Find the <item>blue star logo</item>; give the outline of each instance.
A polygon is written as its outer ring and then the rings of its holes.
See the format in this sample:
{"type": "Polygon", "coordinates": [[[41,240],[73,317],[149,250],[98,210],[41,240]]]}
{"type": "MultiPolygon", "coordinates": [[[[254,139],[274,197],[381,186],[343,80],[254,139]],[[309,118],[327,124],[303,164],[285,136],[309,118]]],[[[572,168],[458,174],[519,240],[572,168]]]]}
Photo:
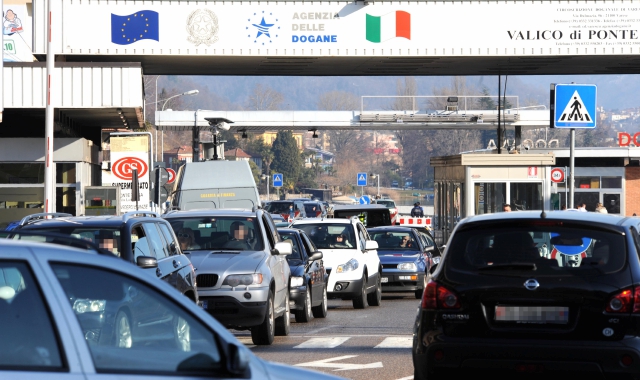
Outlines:
{"type": "Polygon", "coordinates": [[[265,43],[272,43],[274,39],[278,37],[278,32],[281,28],[275,24],[280,20],[274,17],[272,13],[266,13],[263,11],[259,13],[253,13],[252,17],[246,20],[251,24],[245,28],[248,32],[247,38],[252,38],[254,43],[265,45],[265,43]],[[251,32],[255,30],[255,35],[251,32]],[[252,23],[252,18],[254,19],[252,23]]]}

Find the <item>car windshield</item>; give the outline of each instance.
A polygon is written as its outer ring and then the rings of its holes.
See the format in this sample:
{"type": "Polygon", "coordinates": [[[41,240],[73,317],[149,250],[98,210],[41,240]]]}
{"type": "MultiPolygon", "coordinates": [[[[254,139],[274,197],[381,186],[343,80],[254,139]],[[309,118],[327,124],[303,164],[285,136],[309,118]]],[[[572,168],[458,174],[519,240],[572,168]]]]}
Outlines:
{"type": "MultiPolygon", "coordinates": [[[[91,242],[99,247],[114,253],[117,256],[121,256],[122,248],[121,238],[119,229],[114,228],[92,227],[94,228],[67,226],[61,226],[59,227],[33,228],[24,229],[27,231],[34,231],[34,230],[51,233],[66,235],[91,242]]],[[[31,240],[44,242],[47,241],[47,237],[41,236],[26,236],[21,237],[22,240],[31,240]]]]}
{"type": "Polygon", "coordinates": [[[167,219],[178,237],[183,250],[238,250],[242,251],[251,250],[264,250],[264,244],[256,217],[217,216],[215,217],[195,217],[173,218],[167,219]]]}
{"type": "Polygon", "coordinates": [[[393,208],[396,207],[395,204],[395,202],[390,200],[378,200],[377,199],[376,204],[379,204],[389,208],[393,208]]]}
{"type": "Polygon", "coordinates": [[[400,251],[405,250],[409,251],[416,250],[418,246],[409,232],[395,232],[388,231],[374,232],[370,232],[371,239],[376,241],[379,246],[378,251],[385,250],[389,250],[400,251]]]}
{"type": "Polygon", "coordinates": [[[294,232],[283,232],[279,231],[281,237],[283,241],[289,241],[292,246],[292,253],[286,256],[287,260],[302,260],[302,253],[294,232]]]}
{"type": "Polygon", "coordinates": [[[555,274],[588,275],[613,272],[620,270],[626,262],[626,248],[623,234],[589,228],[585,226],[569,226],[560,222],[545,222],[520,225],[494,225],[490,224],[476,225],[458,232],[452,238],[447,253],[454,269],[479,270],[488,272],[506,270],[510,271],[525,270],[536,270],[538,274],[555,274]]]}
{"type": "Polygon", "coordinates": [[[305,203],[304,205],[307,216],[311,217],[315,217],[318,211],[321,211],[321,208],[319,204],[315,203],[305,203]]]}
{"type": "Polygon", "coordinates": [[[354,233],[351,224],[339,223],[341,224],[323,223],[321,224],[298,224],[293,226],[304,231],[305,231],[308,236],[318,249],[352,249],[356,247],[354,233]]]}
{"type": "Polygon", "coordinates": [[[292,202],[271,202],[266,206],[265,210],[270,213],[273,214],[289,213],[289,206],[293,204],[292,202]]]}

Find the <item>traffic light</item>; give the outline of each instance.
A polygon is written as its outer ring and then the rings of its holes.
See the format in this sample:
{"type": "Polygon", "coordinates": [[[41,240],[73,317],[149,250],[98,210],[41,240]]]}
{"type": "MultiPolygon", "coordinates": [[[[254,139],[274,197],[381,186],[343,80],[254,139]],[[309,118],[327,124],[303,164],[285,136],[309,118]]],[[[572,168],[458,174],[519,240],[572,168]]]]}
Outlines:
{"type": "Polygon", "coordinates": [[[165,167],[156,167],[154,170],[154,185],[152,199],[154,203],[159,205],[163,203],[167,200],[168,196],[168,191],[165,187],[169,179],[169,174],[165,167]]]}

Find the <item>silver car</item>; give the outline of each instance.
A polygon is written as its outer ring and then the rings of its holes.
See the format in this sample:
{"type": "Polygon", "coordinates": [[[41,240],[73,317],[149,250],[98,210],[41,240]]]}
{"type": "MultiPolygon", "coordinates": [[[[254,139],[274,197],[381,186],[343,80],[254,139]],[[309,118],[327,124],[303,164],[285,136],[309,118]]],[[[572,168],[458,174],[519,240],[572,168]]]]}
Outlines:
{"type": "Polygon", "coordinates": [[[268,362],[258,358],[212,317],[166,283],[147,276],[143,270],[115,257],[96,255],[84,250],[33,242],[1,239],[0,244],[0,368],[0,378],[13,379],[94,379],[135,378],[174,379],[197,378],[288,379],[337,379],[332,376],[268,362]],[[118,322],[109,329],[97,330],[94,321],[114,313],[118,322]],[[110,339],[88,339],[94,334],[108,334],[110,339]]]}
{"type": "Polygon", "coordinates": [[[213,210],[176,211],[167,213],[163,216],[171,225],[177,235],[183,250],[188,256],[197,271],[196,283],[198,295],[204,309],[212,315],[222,324],[230,328],[244,330],[249,329],[254,343],[258,345],[271,345],[275,335],[288,335],[290,327],[289,287],[291,272],[285,256],[292,253],[291,245],[281,240],[270,214],[260,209],[254,211],[242,210],[213,210]]]}

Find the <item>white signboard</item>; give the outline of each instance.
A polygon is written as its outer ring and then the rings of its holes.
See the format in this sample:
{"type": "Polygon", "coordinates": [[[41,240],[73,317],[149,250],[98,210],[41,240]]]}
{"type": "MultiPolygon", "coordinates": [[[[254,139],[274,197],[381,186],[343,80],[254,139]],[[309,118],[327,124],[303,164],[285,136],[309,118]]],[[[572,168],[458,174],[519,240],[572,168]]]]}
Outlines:
{"type": "Polygon", "coordinates": [[[4,4],[3,9],[3,61],[14,62],[31,62],[35,60],[32,54],[32,17],[28,16],[26,5],[4,4]]]}
{"type": "Polygon", "coordinates": [[[64,20],[74,20],[63,24],[63,54],[93,54],[258,56],[523,56],[640,54],[640,4],[608,1],[570,2],[470,2],[465,1],[417,2],[372,2],[368,4],[320,2],[169,2],[76,1],[63,3],[64,20]],[[78,33],[89,29],[92,33],[78,33]]]}
{"type": "Polygon", "coordinates": [[[149,137],[146,135],[132,136],[111,136],[110,143],[111,171],[103,171],[102,180],[102,186],[119,186],[121,189],[121,195],[120,204],[122,213],[136,210],[136,202],[131,200],[132,195],[131,186],[133,169],[137,169],[138,173],[140,192],[140,199],[138,202],[138,210],[151,210],[150,205],[150,184],[149,161],[149,137]]]}

